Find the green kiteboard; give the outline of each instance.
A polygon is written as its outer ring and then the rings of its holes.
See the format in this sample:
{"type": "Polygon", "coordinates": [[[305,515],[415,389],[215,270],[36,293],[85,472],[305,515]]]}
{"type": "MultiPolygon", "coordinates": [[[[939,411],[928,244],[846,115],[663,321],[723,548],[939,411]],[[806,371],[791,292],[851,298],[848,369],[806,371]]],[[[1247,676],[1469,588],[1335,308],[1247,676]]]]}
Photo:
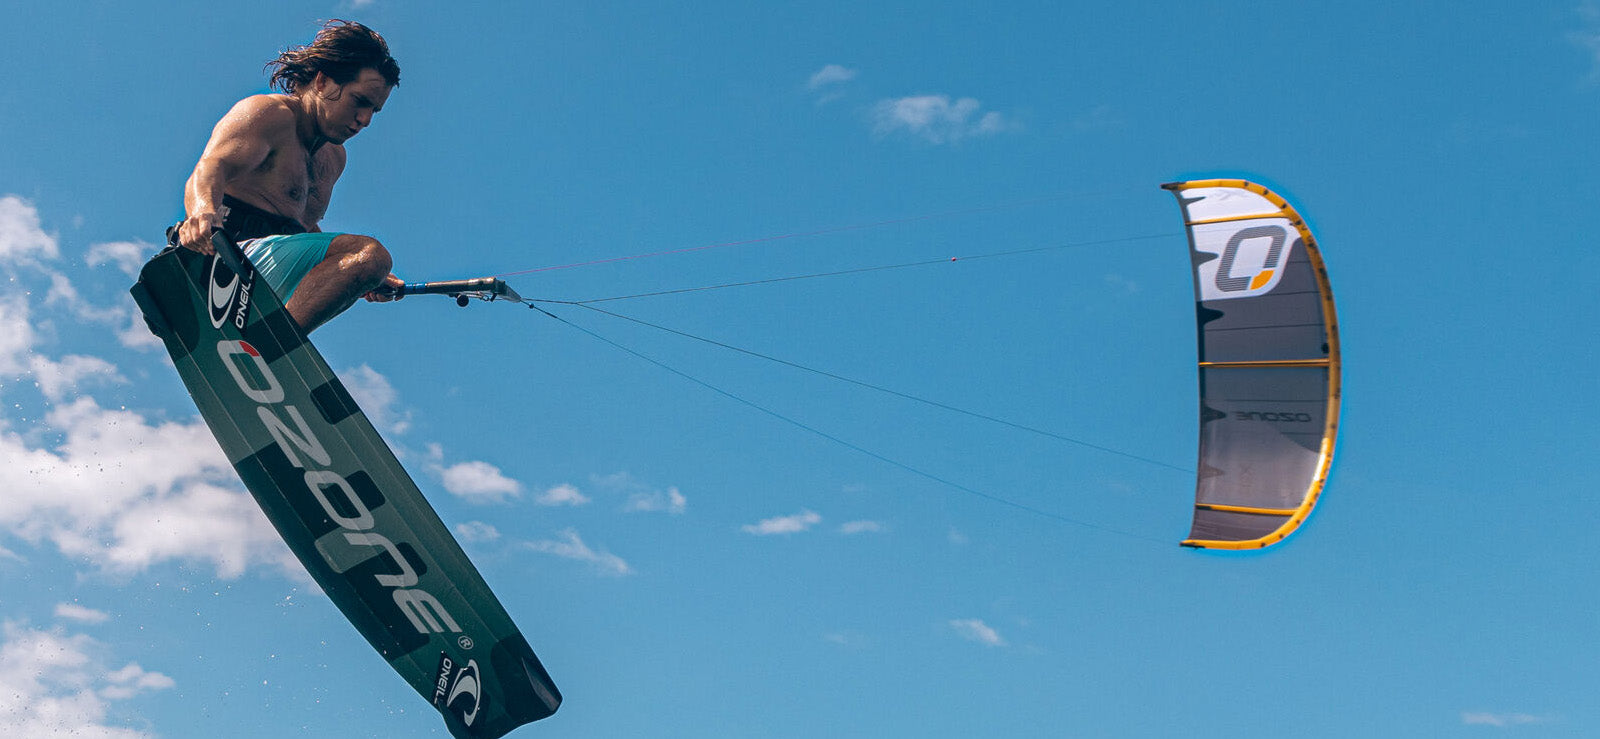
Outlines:
{"type": "MultiPolygon", "coordinates": [[[[131,291],[152,331],[161,338],[201,414],[261,509],[319,585],[368,642],[420,694],[441,713],[452,735],[461,739],[497,739],[521,725],[547,717],[559,707],[562,697],[519,629],[408,474],[276,296],[227,237],[214,234],[217,257],[169,247],[146,264],[131,291]]],[[[446,291],[407,285],[412,293],[446,291]]]]}

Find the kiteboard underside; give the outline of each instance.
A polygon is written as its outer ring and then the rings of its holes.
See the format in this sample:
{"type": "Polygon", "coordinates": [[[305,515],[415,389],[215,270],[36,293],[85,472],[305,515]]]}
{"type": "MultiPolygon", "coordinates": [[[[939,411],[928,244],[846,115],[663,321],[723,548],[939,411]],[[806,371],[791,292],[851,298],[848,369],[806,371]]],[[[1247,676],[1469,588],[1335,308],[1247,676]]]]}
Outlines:
{"type": "Polygon", "coordinates": [[[231,260],[171,247],[146,264],[131,291],[152,331],[161,338],[208,426],[262,510],[321,588],[384,659],[442,714],[452,735],[461,739],[497,739],[519,726],[553,714],[562,696],[515,624],[412,480],[329,367],[245,258],[223,250],[231,260]]]}

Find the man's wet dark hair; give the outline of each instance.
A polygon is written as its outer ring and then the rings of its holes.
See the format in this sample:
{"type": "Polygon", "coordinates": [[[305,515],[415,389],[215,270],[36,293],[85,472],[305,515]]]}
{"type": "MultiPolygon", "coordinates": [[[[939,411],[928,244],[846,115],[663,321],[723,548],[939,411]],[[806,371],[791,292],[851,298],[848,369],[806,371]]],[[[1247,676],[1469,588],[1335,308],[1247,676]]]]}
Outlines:
{"type": "Polygon", "coordinates": [[[400,73],[398,64],[390,54],[386,41],[375,31],[357,22],[340,20],[333,20],[326,23],[309,45],[290,47],[265,66],[273,70],[270,80],[271,87],[291,94],[301,87],[310,83],[318,72],[325,74],[337,84],[344,85],[355,80],[363,69],[374,68],[391,87],[398,85],[400,73]]]}

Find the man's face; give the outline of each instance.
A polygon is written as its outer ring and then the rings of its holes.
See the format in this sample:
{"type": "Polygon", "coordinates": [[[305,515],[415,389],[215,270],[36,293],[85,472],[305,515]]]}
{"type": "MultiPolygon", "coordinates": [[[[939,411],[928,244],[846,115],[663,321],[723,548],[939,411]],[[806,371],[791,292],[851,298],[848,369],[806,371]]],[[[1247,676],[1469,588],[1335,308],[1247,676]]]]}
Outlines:
{"type": "Polygon", "coordinates": [[[322,134],[330,143],[342,144],[371,124],[373,115],[382,109],[393,89],[376,70],[369,68],[362,70],[356,79],[344,85],[338,85],[324,75],[318,73],[315,88],[323,110],[319,122],[322,134]]]}

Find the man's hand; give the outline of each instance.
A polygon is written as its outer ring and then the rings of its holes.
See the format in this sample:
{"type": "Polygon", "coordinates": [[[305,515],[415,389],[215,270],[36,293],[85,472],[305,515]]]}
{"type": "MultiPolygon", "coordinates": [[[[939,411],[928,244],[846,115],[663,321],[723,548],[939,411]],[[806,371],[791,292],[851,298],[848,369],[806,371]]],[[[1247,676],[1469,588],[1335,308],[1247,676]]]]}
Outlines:
{"type": "Polygon", "coordinates": [[[396,296],[394,292],[404,285],[403,281],[393,274],[389,274],[380,286],[365,294],[364,298],[369,302],[388,302],[399,299],[404,296],[396,296]]]}
{"type": "Polygon", "coordinates": [[[223,219],[217,212],[204,212],[195,214],[184,220],[180,226],[178,234],[180,245],[193,251],[207,255],[213,254],[214,250],[210,238],[213,232],[222,227],[223,219]]]}

